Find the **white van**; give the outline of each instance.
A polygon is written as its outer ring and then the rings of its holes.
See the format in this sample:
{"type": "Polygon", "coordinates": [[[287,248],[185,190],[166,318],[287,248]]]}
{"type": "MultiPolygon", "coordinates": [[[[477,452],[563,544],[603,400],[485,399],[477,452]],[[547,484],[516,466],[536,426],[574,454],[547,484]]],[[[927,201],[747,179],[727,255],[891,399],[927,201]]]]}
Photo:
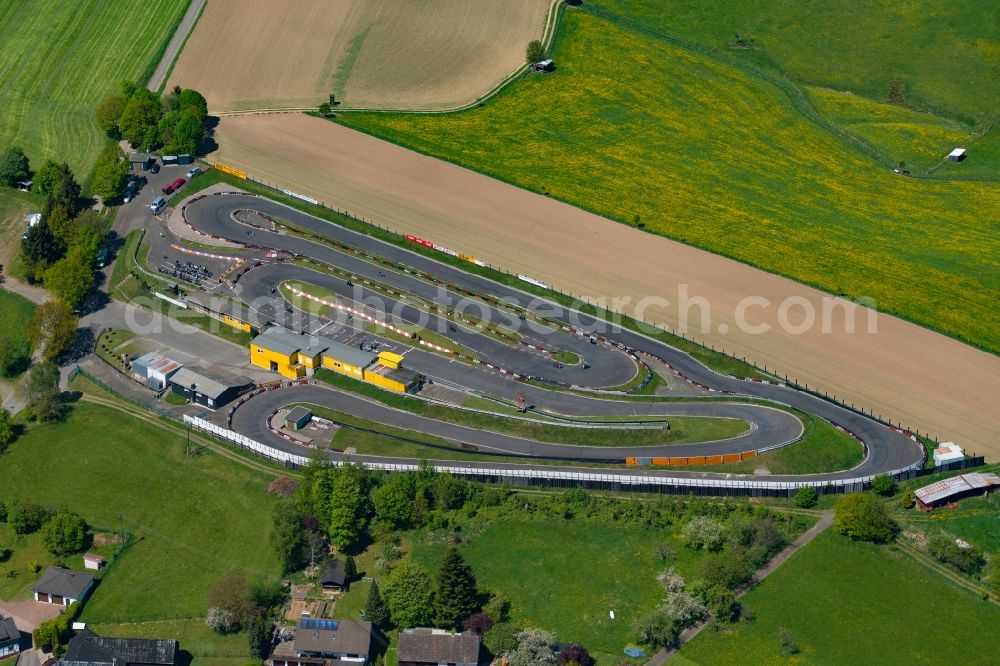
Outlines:
{"type": "Polygon", "coordinates": [[[166,203],[165,199],[161,196],[157,196],[150,205],[150,209],[154,215],[160,212],[166,207],[166,203]]]}

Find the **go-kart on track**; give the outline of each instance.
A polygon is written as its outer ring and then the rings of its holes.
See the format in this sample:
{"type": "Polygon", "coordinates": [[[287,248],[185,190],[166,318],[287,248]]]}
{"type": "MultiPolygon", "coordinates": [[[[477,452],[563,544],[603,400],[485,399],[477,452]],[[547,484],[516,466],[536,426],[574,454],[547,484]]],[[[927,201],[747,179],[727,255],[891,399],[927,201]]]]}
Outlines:
{"type": "MultiPolygon", "coordinates": [[[[768,481],[835,481],[907,469],[923,461],[923,449],[906,434],[812,395],[777,384],[746,381],[717,374],[671,346],[577,312],[571,312],[539,298],[262,198],[247,194],[233,193],[193,198],[183,208],[184,219],[199,233],[259,247],[251,256],[263,262],[240,276],[237,287],[241,299],[253,305],[261,318],[330,335],[331,321],[313,318],[305,327],[274,290],[284,281],[302,281],[336,292],[338,302],[360,309],[359,301],[384,303],[384,319],[392,323],[419,321],[509,372],[589,389],[621,385],[634,377],[638,365],[619,346],[658,358],[694,383],[725,394],[766,399],[812,413],[854,434],[866,447],[865,460],[853,469],[814,475],[767,476],[768,481]],[[501,342],[386,295],[386,291],[402,292],[514,328],[511,311],[491,308],[480,300],[464,297],[406,273],[393,271],[303,237],[245,225],[234,218],[249,211],[354,248],[478,294],[488,295],[587,331],[601,332],[608,342],[595,345],[585,336],[534,325],[524,338],[549,350],[570,350],[586,362],[555,368],[547,353],[501,342]],[[264,259],[268,249],[310,258],[347,271],[356,277],[349,286],[346,279],[300,265],[264,259]]],[[[744,435],[723,441],[640,447],[594,447],[544,443],[428,419],[337,390],[316,385],[266,392],[252,398],[233,413],[231,427],[238,433],[279,450],[306,456],[309,450],[269,431],[265,421],[276,409],[292,403],[313,403],[374,422],[477,446],[481,451],[545,459],[618,462],[629,456],[703,456],[764,449],[794,442],[803,432],[800,420],[786,412],[762,405],[716,401],[667,402],[610,399],[545,388],[517,380],[482,365],[468,365],[414,346],[406,352],[406,365],[437,382],[488,395],[511,396],[521,391],[527,403],[566,416],[693,416],[741,419],[752,426],[744,435]]],[[[681,479],[739,479],[732,475],[643,469],[640,474],[681,479]]],[[[412,459],[351,455],[354,461],[414,463],[412,459]]],[[[506,463],[462,462],[463,467],[487,470],[514,467],[506,463]]],[[[517,467],[544,470],[542,465],[528,464],[517,467]]],[[[349,327],[359,322],[339,320],[349,327]]]]}

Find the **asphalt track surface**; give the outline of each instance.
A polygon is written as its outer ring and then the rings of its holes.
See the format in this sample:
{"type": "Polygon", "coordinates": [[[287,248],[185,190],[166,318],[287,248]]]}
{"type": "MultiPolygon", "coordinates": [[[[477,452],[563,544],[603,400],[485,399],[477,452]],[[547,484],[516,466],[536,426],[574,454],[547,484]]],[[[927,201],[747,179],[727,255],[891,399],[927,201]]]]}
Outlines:
{"type": "MultiPolygon", "coordinates": [[[[300,237],[255,229],[249,237],[246,226],[232,220],[235,210],[252,210],[427,273],[467,289],[491,295],[656,356],[693,381],[720,391],[779,402],[825,419],[853,433],[866,444],[868,455],[858,468],[825,474],[766,477],[776,481],[839,479],[861,477],[904,468],[922,460],[923,450],[903,433],[810,394],[779,385],[740,380],[715,373],[681,351],[640,334],[557,305],[521,291],[306,214],[273,201],[250,195],[208,196],[187,205],[186,220],[200,232],[244,243],[249,242],[321,260],[372,280],[483,316],[484,303],[455,295],[406,274],[386,270],[348,254],[300,237]]],[[[739,418],[753,424],[749,434],[718,442],[658,447],[614,447],[613,451],[544,443],[455,426],[406,413],[342,392],[315,386],[268,392],[252,399],[234,413],[233,429],[258,441],[300,455],[304,449],[267,431],[264,418],[278,407],[295,402],[311,402],[376,422],[497,450],[504,454],[581,460],[614,459],[632,455],[713,455],[784,443],[799,436],[800,422],[784,412],[756,405],[715,402],[670,402],[603,400],[514,381],[496,373],[463,364],[415,348],[406,354],[408,365],[435,379],[494,395],[509,396],[522,391],[528,403],[567,415],[709,416],[739,418]]],[[[499,343],[474,332],[449,331],[445,334],[478,351],[488,352],[492,361],[518,372],[537,375],[584,386],[610,385],[624,373],[634,374],[634,364],[625,354],[571,335],[536,329],[530,334],[550,348],[570,349],[584,357],[591,367],[571,366],[555,370],[547,357],[499,343]]],[[[261,315],[285,322],[271,288],[284,279],[301,280],[330,288],[346,300],[363,301],[375,296],[356,283],[350,287],[342,279],[290,264],[271,263],[247,272],[240,280],[240,298],[253,304],[261,315]]],[[[378,294],[387,311],[447,328],[447,322],[428,320],[428,315],[378,294]]],[[[693,478],[729,478],[733,475],[668,471],[648,471],[651,475],[693,478]]],[[[509,324],[510,312],[492,311],[493,321],[509,324]]],[[[469,467],[499,467],[503,463],[468,463],[469,467]]],[[[365,460],[367,456],[355,455],[352,460],[365,460]]],[[[393,459],[371,457],[382,462],[393,459]]]]}

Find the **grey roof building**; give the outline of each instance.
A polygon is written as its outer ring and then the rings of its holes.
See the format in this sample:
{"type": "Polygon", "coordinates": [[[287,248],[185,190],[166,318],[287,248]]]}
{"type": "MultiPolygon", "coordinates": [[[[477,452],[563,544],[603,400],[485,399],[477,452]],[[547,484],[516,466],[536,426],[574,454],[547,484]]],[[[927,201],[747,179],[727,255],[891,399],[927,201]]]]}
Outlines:
{"type": "Polygon", "coordinates": [[[75,571],[50,565],[43,573],[33,588],[35,600],[43,602],[58,604],[67,606],[74,602],[83,599],[92,586],[94,578],[93,574],[75,571]]]}
{"type": "Polygon", "coordinates": [[[234,376],[218,371],[200,368],[183,367],[170,377],[169,382],[173,392],[183,396],[194,402],[214,409],[227,404],[243,392],[252,388],[253,384],[249,379],[234,376]]]}
{"type": "Polygon", "coordinates": [[[398,636],[397,650],[399,666],[422,666],[444,664],[460,666],[475,666],[479,663],[480,649],[480,637],[471,632],[452,633],[445,630],[428,628],[412,628],[401,631],[398,636]]]}
{"type": "Polygon", "coordinates": [[[339,591],[345,589],[347,581],[345,562],[342,560],[336,559],[328,562],[320,581],[324,591],[339,591]]]}
{"type": "Polygon", "coordinates": [[[175,640],[121,638],[101,637],[86,628],[70,640],[65,654],[59,664],[65,666],[175,666],[179,643],[175,640]]]}
{"type": "Polygon", "coordinates": [[[20,632],[13,618],[8,617],[6,618],[0,618],[0,659],[20,652],[20,632]]]}
{"type": "Polygon", "coordinates": [[[372,637],[372,624],[366,621],[301,618],[291,640],[279,642],[272,653],[270,660],[274,666],[334,666],[344,664],[367,664],[370,656],[372,637]]]}

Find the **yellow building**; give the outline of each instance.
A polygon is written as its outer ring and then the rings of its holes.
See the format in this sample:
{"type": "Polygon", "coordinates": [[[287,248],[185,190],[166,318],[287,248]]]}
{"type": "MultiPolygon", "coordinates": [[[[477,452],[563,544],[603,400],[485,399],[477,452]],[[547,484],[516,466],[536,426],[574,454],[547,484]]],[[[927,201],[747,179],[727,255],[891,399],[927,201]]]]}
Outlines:
{"type": "Polygon", "coordinates": [[[402,367],[404,356],[390,352],[382,352],[376,355],[322,336],[306,336],[281,327],[272,327],[252,340],[250,344],[251,363],[291,379],[297,379],[312,374],[315,369],[322,367],[395,392],[403,393],[419,385],[421,378],[417,373],[402,367]]]}

